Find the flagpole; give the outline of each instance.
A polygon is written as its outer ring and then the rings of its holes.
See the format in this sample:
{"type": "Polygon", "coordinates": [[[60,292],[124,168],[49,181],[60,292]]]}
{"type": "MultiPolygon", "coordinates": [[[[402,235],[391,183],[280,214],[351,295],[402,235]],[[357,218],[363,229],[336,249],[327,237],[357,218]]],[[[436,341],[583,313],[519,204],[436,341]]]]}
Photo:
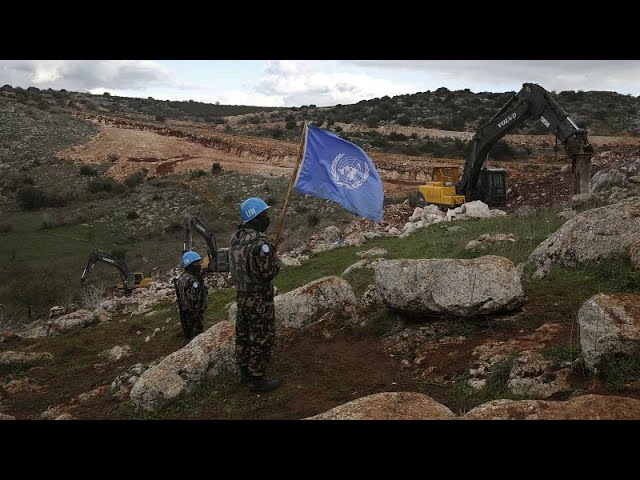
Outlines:
{"type": "Polygon", "coordinates": [[[301,139],[298,151],[295,167],[289,184],[286,198],[280,217],[276,237],[274,243],[275,247],[278,247],[283,228],[285,214],[288,207],[294,184],[302,157],[304,148],[306,133],[307,123],[305,119],[303,123],[301,139]]]}

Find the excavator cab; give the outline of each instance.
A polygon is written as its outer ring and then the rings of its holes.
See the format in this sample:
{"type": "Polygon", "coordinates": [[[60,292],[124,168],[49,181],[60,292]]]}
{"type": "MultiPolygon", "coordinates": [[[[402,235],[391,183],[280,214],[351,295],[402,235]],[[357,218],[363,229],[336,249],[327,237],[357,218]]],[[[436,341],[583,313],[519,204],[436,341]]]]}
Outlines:
{"type": "Polygon", "coordinates": [[[471,197],[466,201],[480,200],[492,207],[506,207],[506,170],[501,168],[489,168],[485,167],[481,169],[476,189],[471,197]]]}

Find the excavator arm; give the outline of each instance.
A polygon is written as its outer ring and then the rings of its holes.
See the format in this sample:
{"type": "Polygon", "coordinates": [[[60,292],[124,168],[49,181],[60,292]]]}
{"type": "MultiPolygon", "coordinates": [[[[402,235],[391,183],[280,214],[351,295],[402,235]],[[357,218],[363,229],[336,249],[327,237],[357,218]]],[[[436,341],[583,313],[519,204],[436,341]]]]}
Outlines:
{"type": "Polygon", "coordinates": [[[210,272],[219,272],[228,271],[228,258],[226,249],[222,249],[218,250],[213,232],[207,226],[197,215],[191,213],[187,213],[184,222],[184,230],[183,253],[191,250],[193,243],[193,230],[201,235],[207,244],[209,261],[207,271],[210,272]]]}
{"type": "Polygon", "coordinates": [[[567,113],[544,88],[532,83],[525,83],[520,91],[508,100],[502,108],[485,124],[477,131],[470,143],[462,178],[456,186],[456,192],[466,197],[467,201],[482,199],[485,195],[479,182],[483,165],[496,142],[530,118],[538,118],[545,126],[564,146],[568,155],[571,159],[574,172],[574,193],[589,192],[589,167],[594,148],[588,143],[586,131],[578,127],[569,117],[567,113]],[[578,163],[580,171],[575,171],[578,163]]]}
{"type": "Polygon", "coordinates": [[[97,262],[102,262],[117,268],[120,274],[125,290],[130,290],[134,288],[135,282],[134,275],[129,270],[126,263],[99,249],[94,249],[90,254],[89,258],[81,276],[81,283],[84,284],[92,271],[97,262]]]}

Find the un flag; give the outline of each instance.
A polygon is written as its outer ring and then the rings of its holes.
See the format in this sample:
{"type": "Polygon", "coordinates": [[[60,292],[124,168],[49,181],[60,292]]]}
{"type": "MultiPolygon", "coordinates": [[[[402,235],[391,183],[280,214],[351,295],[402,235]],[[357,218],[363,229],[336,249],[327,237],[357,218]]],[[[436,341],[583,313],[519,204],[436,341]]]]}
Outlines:
{"type": "Polygon", "coordinates": [[[330,132],[314,126],[307,126],[303,157],[293,188],[306,194],[335,201],[351,212],[378,222],[382,221],[384,196],[382,182],[371,160],[361,148],[337,136],[330,132]]]}

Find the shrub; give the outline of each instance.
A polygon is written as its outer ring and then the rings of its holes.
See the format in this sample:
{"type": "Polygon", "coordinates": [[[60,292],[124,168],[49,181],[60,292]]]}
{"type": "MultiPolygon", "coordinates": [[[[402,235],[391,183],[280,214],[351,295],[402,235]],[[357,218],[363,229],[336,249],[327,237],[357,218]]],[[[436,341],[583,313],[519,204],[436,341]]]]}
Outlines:
{"type": "Polygon", "coordinates": [[[316,213],[312,213],[308,215],[307,220],[308,225],[311,227],[317,226],[320,222],[320,218],[316,213]]]}
{"type": "Polygon", "coordinates": [[[212,174],[217,174],[222,173],[223,170],[220,164],[220,163],[217,162],[212,164],[211,171],[212,174]]]}
{"type": "Polygon", "coordinates": [[[59,207],[64,206],[69,202],[70,197],[53,192],[46,192],[30,185],[26,185],[17,192],[17,199],[22,208],[26,210],[35,210],[47,207],[59,207]]]}
{"type": "Polygon", "coordinates": [[[139,171],[132,174],[126,177],[124,181],[127,187],[132,188],[140,184],[144,181],[144,173],[139,171]]]}
{"type": "Polygon", "coordinates": [[[0,223],[0,233],[6,233],[11,231],[13,227],[11,224],[7,223],[0,223]]]}
{"type": "Polygon", "coordinates": [[[97,193],[103,191],[109,192],[113,190],[114,181],[112,179],[101,177],[96,178],[96,179],[89,182],[87,187],[89,192],[93,193],[97,193]]]}
{"type": "Polygon", "coordinates": [[[200,169],[196,169],[198,170],[191,171],[189,175],[189,178],[192,179],[196,179],[207,175],[207,174],[204,170],[200,169]]]}
{"type": "Polygon", "coordinates": [[[96,169],[88,165],[82,165],[79,170],[80,175],[91,176],[98,176],[98,173],[96,169]]]}
{"type": "Polygon", "coordinates": [[[126,216],[127,219],[131,220],[139,218],[139,214],[135,211],[132,210],[127,213],[126,216]]]}

